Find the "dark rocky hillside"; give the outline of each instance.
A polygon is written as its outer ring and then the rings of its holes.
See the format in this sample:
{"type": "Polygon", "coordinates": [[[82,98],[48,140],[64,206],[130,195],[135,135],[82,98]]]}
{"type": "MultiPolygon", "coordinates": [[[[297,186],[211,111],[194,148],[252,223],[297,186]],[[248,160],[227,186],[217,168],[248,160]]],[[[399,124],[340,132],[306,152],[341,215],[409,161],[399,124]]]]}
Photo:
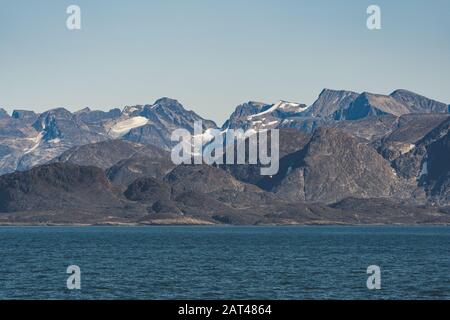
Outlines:
{"type": "Polygon", "coordinates": [[[0,212],[41,211],[49,211],[82,208],[88,208],[94,212],[102,211],[122,204],[121,196],[114,188],[101,169],[94,167],[82,167],[69,164],[55,163],[55,164],[40,166],[32,169],[26,172],[19,172],[6,175],[0,177],[0,212]]]}
{"type": "Polygon", "coordinates": [[[337,129],[325,128],[319,128],[305,147],[301,150],[284,157],[281,161],[279,174],[271,178],[266,178],[261,185],[266,189],[273,191],[283,197],[305,201],[330,203],[338,201],[347,197],[354,196],[365,198],[369,198],[376,194],[379,197],[402,197],[407,196],[401,191],[404,186],[387,161],[380,156],[374,149],[360,142],[352,136],[337,129]]]}
{"type": "Polygon", "coordinates": [[[402,116],[396,120],[394,128],[378,139],[372,142],[372,146],[385,158],[390,161],[392,161],[415,148],[418,141],[449,118],[449,115],[445,114],[408,114],[402,116]]]}
{"type": "Polygon", "coordinates": [[[427,148],[427,156],[425,161],[422,166],[422,175],[420,178],[420,184],[423,185],[433,203],[439,205],[448,205],[450,202],[450,131],[445,136],[430,144],[427,148]]]}
{"type": "MultiPolygon", "coordinates": [[[[426,172],[424,164],[425,164],[427,156],[427,151],[429,146],[443,137],[449,132],[450,128],[450,117],[432,130],[421,139],[415,143],[415,146],[408,152],[403,154],[393,161],[393,166],[398,173],[402,176],[409,179],[416,179],[420,178],[421,174],[426,172]]],[[[441,156],[445,156],[445,154],[441,156]]]]}

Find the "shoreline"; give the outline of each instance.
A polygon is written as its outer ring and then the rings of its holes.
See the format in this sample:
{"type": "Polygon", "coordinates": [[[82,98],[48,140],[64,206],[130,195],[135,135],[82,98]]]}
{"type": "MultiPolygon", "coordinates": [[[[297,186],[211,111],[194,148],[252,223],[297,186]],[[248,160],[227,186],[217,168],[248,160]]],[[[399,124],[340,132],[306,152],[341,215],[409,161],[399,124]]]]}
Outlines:
{"type": "Polygon", "coordinates": [[[125,223],[86,224],[76,223],[68,223],[54,224],[50,223],[40,224],[18,223],[0,223],[0,227],[74,227],[79,228],[102,227],[128,227],[132,228],[149,227],[253,227],[257,228],[272,227],[347,227],[422,227],[426,226],[433,227],[449,227],[450,223],[419,223],[415,224],[407,223],[394,223],[390,224],[384,223],[360,224],[342,223],[335,223],[323,224],[319,223],[287,224],[212,224],[157,224],[125,223]]]}

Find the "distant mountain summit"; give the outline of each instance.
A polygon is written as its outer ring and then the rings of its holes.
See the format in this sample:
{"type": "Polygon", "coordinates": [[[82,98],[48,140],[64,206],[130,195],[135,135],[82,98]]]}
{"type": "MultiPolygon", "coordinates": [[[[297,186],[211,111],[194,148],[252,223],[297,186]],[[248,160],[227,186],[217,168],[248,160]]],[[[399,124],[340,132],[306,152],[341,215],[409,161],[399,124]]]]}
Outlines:
{"type": "Polygon", "coordinates": [[[443,113],[450,112],[448,106],[441,102],[427,98],[423,96],[407,90],[399,89],[391,93],[390,96],[403,103],[408,106],[411,112],[420,113],[443,113]]]}
{"type": "Polygon", "coordinates": [[[235,111],[231,114],[228,120],[223,124],[222,129],[228,129],[226,128],[232,129],[241,128],[246,129],[248,126],[248,118],[253,115],[257,114],[266,110],[270,108],[269,104],[258,102],[250,101],[240,105],[236,107],[235,111]]]}
{"type": "Polygon", "coordinates": [[[123,139],[140,143],[155,145],[164,149],[170,149],[173,145],[170,136],[175,129],[182,128],[187,130],[193,134],[194,128],[195,121],[202,121],[203,129],[214,128],[218,127],[213,121],[202,118],[194,112],[186,110],[177,100],[166,98],[161,98],[152,105],[137,107],[133,110],[131,119],[133,119],[137,124],[131,127],[122,137],[123,139]]]}
{"type": "Polygon", "coordinates": [[[312,117],[319,117],[331,120],[337,120],[342,119],[344,111],[355,101],[359,94],[351,91],[339,90],[324,89],[320,94],[318,98],[309,109],[305,112],[305,116],[312,117]]]}
{"type": "Polygon", "coordinates": [[[238,106],[223,126],[222,129],[233,129],[240,128],[246,130],[251,129],[255,130],[264,129],[269,129],[277,127],[285,119],[299,115],[305,111],[308,107],[304,104],[303,104],[281,100],[272,105],[258,102],[249,102],[238,106]]]}

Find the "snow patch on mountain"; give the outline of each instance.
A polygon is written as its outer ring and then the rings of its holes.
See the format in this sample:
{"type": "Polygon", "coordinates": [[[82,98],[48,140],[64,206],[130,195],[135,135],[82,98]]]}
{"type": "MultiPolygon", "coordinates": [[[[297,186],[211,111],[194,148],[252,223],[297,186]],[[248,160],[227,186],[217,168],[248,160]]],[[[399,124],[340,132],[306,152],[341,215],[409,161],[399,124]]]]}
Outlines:
{"type": "Polygon", "coordinates": [[[428,166],[427,161],[424,161],[422,165],[421,171],[419,175],[419,179],[420,178],[423,176],[428,174],[428,166]]]}
{"type": "Polygon", "coordinates": [[[275,121],[272,121],[268,123],[263,124],[263,126],[272,126],[276,124],[278,124],[278,120],[273,120],[275,121]]]}
{"type": "Polygon", "coordinates": [[[149,121],[147,118],[141,116],[137,116],[115,123],[110,129],[109,134],[114,137],[120,137],[126,134],[132,129],[146,125],[149,121]]]}
{"type": "Polygon", "coordinates": [[[34,143],[34,145],[30,148],[26,150],[25,150],[24,154],[27,154],[32,152],[38,148],[42,140],[44,135],[43,132],[40,132],[36,137],[32,138],[30,138],[34,143]]]}
{"type": "Polygon", "coordinates": [[[302,107],[302,105],[298,103],[289,102],[281,100],[268,109],[262,112],[252,115],[247,118],[248,120],[252,120],[254,118],[259,117],[263,115],[272,113],[276,110],[280,110],[288,112],[301,112],[305,111],[308,107],[302,107]]]}
{"type": "Polygon", "coordinates": [[[414,149],[416,147],[415,144],[409,144],[407,147],[402,153],[403,154],[407,153],[414,149]]]}

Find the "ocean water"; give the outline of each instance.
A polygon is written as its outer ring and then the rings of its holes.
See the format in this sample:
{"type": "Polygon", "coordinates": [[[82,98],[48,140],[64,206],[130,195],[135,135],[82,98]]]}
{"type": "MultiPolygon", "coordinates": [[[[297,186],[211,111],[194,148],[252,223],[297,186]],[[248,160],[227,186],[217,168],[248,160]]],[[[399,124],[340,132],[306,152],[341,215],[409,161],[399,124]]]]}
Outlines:
{"type": "Polygon", "coordinates": [[[213,227],[0,227],[0,299],[450,299],[450,227],[351,227],[315,226],[293,227],[213,227]],[[66,270],[69,265],[78,265],[81,270],[81,290],[68,290],[66,286],[67,275],[66,270]],[[381,269],[381,290],[368,290],[366,285],[368,265],[378,265],[381,269]]]}

